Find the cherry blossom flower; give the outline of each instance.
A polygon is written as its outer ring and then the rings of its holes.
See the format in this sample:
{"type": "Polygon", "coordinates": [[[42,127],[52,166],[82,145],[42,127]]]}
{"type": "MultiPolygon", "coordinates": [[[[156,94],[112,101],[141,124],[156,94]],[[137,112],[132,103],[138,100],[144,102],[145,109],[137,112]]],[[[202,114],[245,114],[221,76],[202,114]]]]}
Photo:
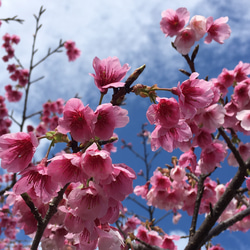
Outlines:
{"type": "Polygon", "coordinates": [[[194,44],[196,40],[196,35],[195,30],[194,30],[190,27],[186,27],[178,33],[176,37],[174,43],[175,48],[176,46],[177,51],[183,55],[187,55],[189,52],[191,48],[194,44]]]}
{"type": "Polygon", "coordinates": [[[151,148],[154,152],[155,151],[160,147],[161,147],[168,152],[172,152],[177,146],[179,142],[183,142],[188,141],[192,138],[192,133],[190,127],[184,121],[180,121],[175,127],[169,128],[162,127],[161,125],[157,125],[151,135],[151,148]]]}
{"type": "Polygon", "coordinates": [[[223,44],[225,39],[228,39],[231,33],[231,30],[228,24],[227,25],[228,17],[222,17],[214,21],[213,18],[214,17],[208,17],[207,20],[207,34],[208,34],[205,38],[205,43],[211,43],[212,40],[214,40],[219,43],[222,44],[223,44]]]}
{"type": "Polygon", "coordinates": [[[111,197],[119,201],[120,201],[124,200],[127,196],[133,192],[133,180],[136,179],[136,175],[133,169],[127,166],[126,164],[121,163],[119,164],[113,164],[112,181],[109,183],[105,184],[105,181],[102,181],[104,191],[111,197]]]}
{"type": "Polygon", "coordinates": [[[75,61],[79,56],[80,58],[81,52],[77,47],[76,49],[75,43],[76,42],[74,42],[70,40],[68,42],[67,40],[64,44],[65,49],[66,47],[67,53],[66,51],[69,61],[75,61]]]}
{"type": "Polygon", "coordinates": [[[250,73],[250,63],[243,63],[241,60],[236,67],[235,67],[233,71],[235,75],[235,80],[236,82],[240,82],[248,78],[248,76],[250,73]]]}
{"type": "Polygon", "coordinates": [[[26,168],[29,164],[30,163],[38,145],[38,141],[34,134],[33,133],[17,132],[19,133],[14,133],[2,135],[0,138],[0,149],[1,167],[5,169],[9,172],[17,173],[18,172],[26,168]]]}
{"type": "Polygon", "coordinates": [[[83,103],[77,98],[70,98],[72,99],[68,100],[64,108],[63,115],[63,117],[59,119],[59,124],[57,128],[58,131],[63,134],[68,134],[66,133],[71,132],[72,137],[77,141],[84,143],[88,140],[92,138],[93,136],[94,123],[96,122],[96,118],[94,114],[94,111],[89,107],[88,106],[84,107],[83,103]]]}
{"type": "Polygon", "coordinates": [[[81,162],[81,155],[79,154],[65,154],[67,153],[53,157],[48,165],[48,170],[47,174],[62,187],[64,187],[67,183],[71,182],[75,182],[75,183],[79,181],[83,183],[85,182],[85,181],[88,177],[84,172],[80,164],[81,162]]]}
{"type": "Polygon", "coordinates": [[[168,234],[164,234],[163,242],[161,246],[162,248],[172,250],[177,250],[177,246],[174,244],[173,240],[179,240],[180,238],[180,236],[175,235],[169,236],[168,234]]]}
{"type": "Polygon", "coordinates": [[[6,96],[9,102],[16,102],[20,101],[20,100],[22,97],[22,92],[18,91],[19,90],[14,90],[12,89],[12,85],[6,85],[5,88],[6,92],[5,96],[6,96]]]}
{"type": "Polygon", "coordinates": [[[37,196],[41,198],[42,202],[46,203],[50,201],[51,198],[57,196],[57,192],[59,191],[58,183],[52,180],[52,179],[47,173],[47,168],[45,165],[47,160],[43,159],[39,165],[35,166],[30,166],[19,173],[23,176],[17,181],[17,182],[13,188],[13,191],[17,194],[21,194],[26,192],[30,189],[33,189],[37,196]]]}
{"type": "Polygon", "coordinates": [[[95,144],[94,144],[88,148],[82,156],[81,159],[81,166],[85,174],[90,177],[93,177],[96,182],[99,182],[100,180],[104,180],[110,176],[112,172],[113,169],[112,164],[112,160],[109,153],[107,151],[103,150],[99,150],[95,144]]]}
{"type": "Polygon", "coordinates": [[[239,112],[238,112],[236,116],[236,117],[240,122],[241,120],[240,125],[244,130],[249,131],[250,131],[250,110],[243,110],[239,112]]]}
{"type": "Polygon", "coordinates": [[[150,124],[160,125],[163,127],[170,128],[168,127],[173,127],[178,124],[180,117],[180,110],[178,102],[173,98],[161,98],[157,97],[156,99],[158,102],[158,104],[152,104],[148,109],[146,113],[147,119],[149,120],[150,124]]]}
{"type": "Polygon", "coordinates": [[[91,181],[90,181],[88,187],[80,188],[76,188],[71,191],[68,197],[68,203],[71,208],[75,210],[75,214],[84,220],[95,220],[96,218],[100,218],[104,216],[106,214],[108,207],[108,201],[107,197],[101,187],[97,184],[91,181]]]}
{"type": "Polygon", "coordinates": [[[121,87],[123,87],[125,83],[121,82],[120,82],[125,76],[127,72],[130,68],[128,64],[124,64],[121,68],[121,65],[118,58],[116,57],[111,58],[111,57],[101,60],[97,57],[95,57],[93,61],[93,67],[95,71],[95,74],[90,73],[90,75],[94,77],[95,85],[97,86],[101,93],[106,94],[108,90],[107,89],[112,87],[116,88],[121,87]]]}
{"type": "Polygon", "coordinates": [[[214,97],[214,94],[211,88],[212,85],[213,84],[204,80],[196,79],[200,75],[199,74],[195,72],[191,74],[190,78],[182,83],[181,85],[179,82],[177,88],[173,88],[172,91],[173,93],[178,95],[179,99],[179,103],[181,110],[182,115],[187,119],[189,119],[193,118],[196,113],[198,108],[203,108],[209,105],[212,101],[214,97]]]}
{"type": "Polygon", "coordinates": [[[186,8],[178,8],[176,11],[171,9],[168,9],[162,12],[162,18],[160,22],[160,27],[163,33],[166,34],[166,38],[168,36],[172,37],[178,34],[184,27],[188,21],[190,16],[189,13],[186,8]]]}
{"type": "Polygon", "coordinates": [[[204,16],[198,15],[196,15],[192,17],[190,21],[190,26],[195,32],[196,37],[196,41],[200,40],[205,34],[206,32],[206,18],[204,16]]]}
{"type": "Polygon", "coordinates": [[[122,108],[118,106],[114,106],[110,103],[106,103],[98,106],[95,112],[95,114],[97,118],[95,125],[94,131],[94,135],[98,137],[102,140],[107,140],[111,138],[113,134],[114,129],[124,127],[129,121],[129,117],[127,116],[128,112],[126,109],[122,109],[122,108]]]}

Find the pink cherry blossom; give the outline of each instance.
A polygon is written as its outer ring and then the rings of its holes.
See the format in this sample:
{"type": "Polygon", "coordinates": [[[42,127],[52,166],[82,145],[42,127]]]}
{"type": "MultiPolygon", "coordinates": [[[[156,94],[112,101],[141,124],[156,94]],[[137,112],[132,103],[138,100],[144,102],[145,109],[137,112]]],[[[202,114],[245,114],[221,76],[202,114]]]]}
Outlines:
{"type": "Polygon", "coordinates": [[[166,34],[166,38],[168,36],[172,37],[178,34],[184,27],[188,21],[190,16],[189,13],[186,8],[179,8],[175,11],[171,9],[168,9],[162,12],[162,18],[160,23],[160,27],[163,33],[166,34]]]}
{"type": "Polygon", "coordinates": [[[118,230],[112,227],[110,227],[110,229],[108,231],[98,230],[99,236],[98,245],[98,249],[103,250],[116,250],[121,249],[125,246],[124,245],[123,239],[118,230]]]}
{"type": "Polygon", "coordinates": [[[87,176],[92,177],[98,182],[107,178],[112,175],[111,174],[113,169],[112,164],[112,160],[110,156],[109,152],[108,152],[104,150],[99,150],[95,144],[94,144],[88,148],[82,156],[81,161],[81,166],[84,172],[87,176]]]}
{"type": "Polygon", "coordinates": [[[151,135],[151,148],[154,152],[155,151],[160,147],[169,152],[172,152],[177,146],[179,142],[185,142],[192,138],[192,133],[190,128],[185,121],[181,121],[174,127],[170,128],[166,128],[159,125],[157,125],[151,135]]]}
{"type": "Polygon", "coordinates": [[[113,134],[114,129],[124,127],[129,121],[129,117],[127,116],[128,112],[126,109],[122,109],[122,108],[118,106],[114,106],[110,103],[106,103],[98,106],[95,112],[95,114],[97,118],[95,125],[94,131],[94,135],[98,137],[102,140],[107,140],[111,138],[113,134]]]}
{"type": "Polygon", "coordinates": [[[245,109],[245,107],[249,104],[250,100],[250,79],[248,79],[239,83],[235,86],[233,95],[232,96],[233,101],[236,103],[239,109],[245,109]]]}
{"type": "Polygon", "coordinates": [[[195,72],[191,74],[190,78],[182,83],[181,85],[179,82],[177,88],[172,89],[173,93],[177,94],[179,98],[179,103],[181,110],[182,115],[187,119],[189,119],[193,118],[196,113],[198,108],[203,108],[209,105],[212,101],[214,97],[214,94],[211,88],[211,83],[204,80],[196,79],[200,75],[199,74],[195,72]]]}
{"type": "Polygon", "coordinates": [[[199,164],[200,170],[201,168],[201,173],[205,174],[208,173],[212,172],[215,168],[216,167],[220,167],[220,162],[224,161],[225,158],[227,154],[227,147],[224,141],[215,140],[210,146],[202,150],[200,157],[199,164]]]}
{"type": "Polygon", "coordinates": [[[248,78],[248,76],[250,73],[250,63],[243,63],[241,60],[235,68],[234,68],[235,80],[236,82],[240,82],[248,78]]]}
{"type": "Polygon", "coordinates": [[[222,17],[214,21],[213,18],[214,17],[208,17],[207,20],[207,27],[206,25],[207,31],[207,35],[204,42],[208,44],[209,42],[210,44],[212,40],[214,40],[219,43],[222,44],[224,43],[224,40],[229,38],[231,33],[231,30],[228,24],[227,25],[228,19],[228,17],[222,17]]]}
{"type": "Polygon", "coordinates": [[[88,177],[84,172],[80,164],[81,162],[81,154],[65,154],[67,153],[53,157],[48,165],[48,170],[47,174],[62,187],[64,187],[67,183],[72,182],[76,182],[81,181],[83,184],[88,177]]]}
{"type": "Polygon", "coordinates": [[[59,119],[59,124],[57,128],[57,130],[61,133],[66,134],[70,132],[74,140],[84,143],[88,140],[92,138],[93,136],[94,123],[96,122],[96,116],[95,118],[94,111],[88,106],[84,107],[83,103],[77,98],[70,98],[72,99],[68,100],[64,108],[63,115],[63,117],[59,119]]]}
{"type": "Polygon", "coordinates": [[[206,32],[206,18],[204,16],[198,15],[196,15],[192,17],[190,21],[190,26],[195,32],[196,37],[196,41],[200,40],[205,34],[206,32]]]}
{"type": "Polygon", "coordinates": [[[97,184],[91,181],[90,181],[88,187],[78,188],[73,189],[70,193],[68,197],[68,202],[69,206],[73,209],[75,209],[75,215],[79,216],[81,219],[86,220],[95,220],[96,218],[100,218],[104,216],[106,214],[108,207],[108,201],[107,197],[101,187],[97,184]]]}
{"type": "Polygon", "coordinates": [[[6,96],[9,102],[16,102],[20,101],[20,100],[22,97],[22,92],[21,92],[17,90],[13,90],[13,89],[12,85],[6,85],[5,88],[6,92],[5,96],[6,96]]]}
{"type": "Polygon", "coordinates": [[[59,191],[58,183],[54,181],[52,181],[52,179],[47,173],[47,167],[45,166],[46,162],[45,163],[46,159],[44,159],[41,163],[36,166],[30,166],[24,170],[19,173],[23,176],[17,181],[17,182],[13,188],[13,191],[17,194],[21,194],[26,192],[30,189],[34,189],[35,192],[37,196],[41,198],[42,202],[47,203],[45,202],[49,202],[51,198],[57,196],[57,192],[59,191]]]}
{"type": "Polygon", "coordinates": [[[5,169],[9,172],[17,173],[18,172],[26,168],[29,164],[30,163],[38,145],[38,141],[34,134],[33,133],[17,132],[19,133],[14,133],[2,135],[0,138],[0,149],[1,167],[5,169]]]}
{"type": "Polygon", "coordinates": [[[134,192],[137,196],[141,196],[144,200],[145,199],[149,190],[149,188],[150,182],[149,181],[145,183],[147,184],[141,186],[137,185],[134,189],[134,192]]]}
{"type": "Polygon", "coordinates": [[[218,128],[224,124],[224,119],[226,111],[224,107],[222,105],[215,103],[202,110],[200,110],[200,113],[195,117],[195,121],[201,126],[211,132],[215,132],[217,128],[218,128]]]}
{"type": "Polygon", "coordinates": [[[95,57],[93,61],[93,67],[95,71],[95,74],[89,74],[94,77],[95,85],[97,86],[101,93],[106,94],[108,90],[107,89],[112,87],[116,88],[121,87],[123,87],[125,83],[121,82],[120,82],[125,76],[127,72],[130,68],[128,64],[124,64],[121,68],[121,65],[118,58],[116,57],[111,58],[111,57],[101,60],[97,57],[95,57]]]}
{"type": "Polygon", "coordinates": [[[67,53],[66,51],[69,61],[73,61],[77,59],[79,56],[80,58],[81,52],[78,48],[76,48],[75,44],[76,43],[70,40],[68,42],[67,40],[64,44],[65,49],[66,47],[67,53]]]}
{"type": "Polygon", "coordinates": [[[105,184],[105,181],[102,182],[104,191],[111,197],[119,201],[120,201],[124,200],[127,196],[133,192],[133,180],[136,179],[136,175],[133,169],[127,166],[126,164],[121,163],[119,164],[113,164],[112,181],[109,183],[105,184]]]}
{"type": "Polygon", "coordinates": [[[190,150],[186,152],[181,155],[178,162],[179,164],[182,168],[189,167],[190,167],[191,171],[194,172],[195,172],[196,167],[197,163],[197,158],[194,152],[194,150],[190,149],[190,150]]]}
{"type": "MultiPolygon", "coordinates": [[[[247,161],[250,157],[250,143],[246,143],[240,142],[238,146],[238,150],[243,160],[243,161],[247,161]]],[[[231,152],[228,157],[228,164],[231,166],[238,166],[239,164],[237,160],[235,158],[232,152],[231,152]]]]}
{"type": "Polygon", "coordinates": [[[182,29],[177,35],[174,42],[174,46],[176,47],[177,51],[183,55],[187,55],[189,52],[191,48],[194,44],[196,40],[196,35],[195,30],[194,30],[190,27],[185,27],[187,28],[182,29]]]}
{"type": "Polygon", "coordinates": [[[136,229],[137,225],[140,225],[141,224],[141,220],[139,219],[134,215],[132,217],[128,218],[125,224],[122,228],[122,231],[126,233],[127,234],[128,232],[132,232],[131,233],[136,229]]]}
{"type": "Polygon", "coordinates": [[[249,131],[250,131],[250,110],[243,110],[239,112],[238,112],[236,116],[236,117],[240,122],[241,120],[240,125],[244,130],[249,131]]]}
{"type": "Polygon", "coordinates": [[[157,97],[156,99],[158,102],[158,104],[152,104],[148,109],[146,113],[147,119],[149,120],[150,124],[160,125],[163,127],[170,128],[168,127],[173,127],[178,124],[180,117],[180,110],[178,102],[173,98],[161,98],[157,97]]]}
{"type": "Polygon", "coordinates": [[[163,242],[161,246],[162,248],[172,250],[177,250],[177,245],[176,247],[173,241],[174,240],[179,240],[180,238],[180,236],[174,235],[170,236],[167,234],[165,234],[163,240],[163,242]]]}

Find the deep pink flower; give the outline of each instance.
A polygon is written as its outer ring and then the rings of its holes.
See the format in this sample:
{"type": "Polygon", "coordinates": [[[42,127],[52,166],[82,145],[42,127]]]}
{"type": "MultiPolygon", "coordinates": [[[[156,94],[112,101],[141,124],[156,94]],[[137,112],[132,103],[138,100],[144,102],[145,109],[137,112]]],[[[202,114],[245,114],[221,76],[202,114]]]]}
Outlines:
{"type": "Polygon", "coordinates": [[[223,44],[225,39],[228,39],[231,33],[231,30],[228,24],[226,24],[228,20],[228,17],[222,17],[213,21],[213,17],[208,17],[207,20],[207,31],[208,35],[206,37],[204,42],[207,43],[211,43],[212,40],[214,40],[219,43],[222,44],[223,44]]]}
{"type": "Polygon", "coordinates": [[[179,142],[183,142],[188,141],[192,138],[192,133],[190,127],[185,122],[181,121],[180,121],[177,126],[176,126],[172,128],[166,128],[159,125],[157,125],[151,135],[151,148],[154,152],[155,151],[160,147],[169,152],[171,152],[177,147],[179,142]]]}
{"type": "Polygon", "coordinates": [[[49,202],[51,198],[57,196],[57,192],[59,191],[58,183],[54,180],[53,182],[52,179],[47,173],[47,167],[45,166],[46,162],[45,163],[46,159],[41,161],[41,163],[36,166],[30,166],[24,170],[19,173],[23,176],[16,182],[16,183],[13,189],[14,192],[19,195],[26,192],[31,189],[34,189],[34,191],[39,198],[45,203],[49,202]]]}
{"type": "Polygon", "coordinates": [[[212,172],[215,168],[216,167],[220,167],[220,162],[224,161],[225,158],[227,154],[227,147],[224,141],[215,140],[210,146],[202,150],[200,157],[199,164],[200,170],[201,168],[201,173],[205,174],[208,173],[212,172]]]}
{"type": "Polygon", "coordinates": [[[127,196],[133,192],[133,180],[136,179],[136,175],[133,169],[122,163],[119,164],[113,164],[112,180],[111,182],[106,184],[106,186],[104,182],[101,183],[105,186],[103,188],[106,193],[111,197],[119,201],[120,201],[124,200],[127,196]]]}
{"type": "Polygon", "coordinates": [[[12,85],[6,85],[5,88],[6,92],[5,96],[6,96],[9,102],[16,102],[20,101],[20,100],[22,97],[22,92],[18,91],[19,90],[14,90],[12,89],[12,85]]]}
{"type": "Polygon", "coordinates": [[[64,108],[63,114],[63,118],[59,118],[59,124],[57,128],[60,133],[66,134],[70,132],[74,140],[84,143],[88,140],[92,138],[93,136],[94,123],[96,122],[96,118],[94,114],[94,111],[88,106],[84,107],[84,106],[80,99],[76,98],[70,98],[72,99],[68,100],[64,108]]]}
{"type": "Polygon", "coordinates": [[[2,135],[0,138],[0,149],[1,167],[5,169],[7,169],[7,171],[16,173],[24,169],[28,166],[31,161],[34,154],[37,146],[38,146],[38,141],[34,134],[30,133],[18,132],[19,133],[14,133],[2,135]]]}
{"type": "Polygon", "coordinates": [[[152,104],[148,109],[146,113],[147,119],[149,120],[150,124],[160,125],[163,127],[170,128],[168,127],[173,127],[178,124],[180,117],[180,110],[178,102],[173,98],[161,98],[157,97],[156,99],[158,102],[158,104],[152,104]]]}
{"type": "Polygon", "coordinates": [[[176,46],[177,51],[183,55],[187,55],[189,52],[191,48],[194,44],[196,40],[196,34],[194,30],[190,27],[186,27],[178,33],[174,42],[175,48],[176,46]]]}
{"type": "Polygon", "coordinates": [[[97,57],[95,57],[93,61],[93,67],[95,71],[95,74],[89,74],[94,77],[94,80],[96,85],[100,91],[101,93],[106,94],[108,90],[107,89],[111,87],[123,87],[125,83],[121,82],[120,82],[125,76],[127,72],[130,68],[128,64],[124,64],[121,68],[121,65],[118,58],[116,57],[111,58],[111,57],[101,60],[97,57]]]}
{"type": "Polygon", "coordinates": [[[87,176],[92,177],[93,177],[96,182],[99,182],[100,180],[104,180],[110,176],[112,172],[113,169],[112,164],[112,160],[110,156],[109,152],[108,152],[104,150],[99,150],[95,144],[94,144],[88,148],[82,156],[81,161],[81,165],[84,172],[87,176]]]}
{"type": "Polygon", "coordinates": [[[179,103],[183,117],[187,119],[189,119],[193,118],[196,113],[198,108],[203,108],[209,105],[212,101],[214,97],[214,94],[211,88],[212,83],[210,83],[204,80],[196,79],[200,75],[199,74],[195,72],[191,74],[190,78],[182,83],[181,85],[179,82],[177,88],[173,88],[174,93],[176,93],[179,97],[179,103]]]}
{"type": "Polygon", "coordinates": [[[65,49],[66,47],[67,53],[66,51],[69,61],[73,61],[77,59],[79,56],[80,58],[81,52],[78,48],[76,48],[75,44],[76,43],[70,40],[68,42],[67,40],[64,44],[65,49]]]}
{"type": "Polygon", "coordinates": [[[166,38],[168,36],[172,37],[176,35],[180,32],[180,30],[184,28],[184,27],[188,21],[190,16],[189,13],[186,8],[178,8],[176,11],[171,9],[168,9],[162,12],[162,18],[160,23],[160,27],[163,33],[166,34],[166,38]]]}
{"type": "Polygon", "coordinates": [[[161,246],[162,248],[172,250],[177,250],[177,245],[176,247],[173,241],[174,240],[179,240],[180,238],[180,236],[174,235],[170,236],[167,234],[165,234],[163,240],[163,242],[161,246]]]}
{"type": "Polygon", "coordinates": [[[249,104],[250,100],[250,80],[246,80],[237,84],[234,89],[234,94],[233,92],[232,98],[237,105],[239,109],[243,109],[249,104]]]}
{"type": "Polygon", "coordinates": [[[80,164],[81,159],[81,155],[79,154],[65,154],[67,153],[53,157],[48,165],[48,175],[52,177],[52,179],[58,183],[61,187],[64,187],[67,183],[72,182],[77,182],[79,181],[83,183],[88,177],[84,172],[80,164]]]}
{"type": "Polygon", "coordinates": [[[127,116],[128,112],[126,109],[122,109],[122,108],[118,106],[114,106],[110,103],[106,103],[98,106],[95,112],[95,114],[97,118],[95,125],[94,131],[94,135],[98,137],[102,140],[107,140],[111,138],[113,134],[114,129],[124,127],[129,121],[129,117],[127,116]]]}

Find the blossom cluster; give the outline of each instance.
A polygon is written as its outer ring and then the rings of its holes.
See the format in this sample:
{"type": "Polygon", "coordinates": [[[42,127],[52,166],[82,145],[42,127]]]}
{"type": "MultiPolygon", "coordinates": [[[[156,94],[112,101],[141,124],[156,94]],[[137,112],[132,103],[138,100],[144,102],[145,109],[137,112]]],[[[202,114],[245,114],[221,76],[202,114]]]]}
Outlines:
{"type": "Polygon", "coordinates": [[[188,54],[192,46],[198,41],[206,34],[205,43],[209,43],[213,40],[221,44],[224,43],[225,39],[229,38],[231,31],[230,27],[227,23],[229,17],[222,17],[215,20],[211,17],[206,18],[203,16],[197,15],[192,17],[188,25],[184,26],[189,22],[190,14],[186,8],[179,8],[176,10],[168,9],[162,12],[162,19],[160,25],[162,32],[167,36],[171,37],[176,36],[174,44],[178,52],[184,55],[188,54]]]}

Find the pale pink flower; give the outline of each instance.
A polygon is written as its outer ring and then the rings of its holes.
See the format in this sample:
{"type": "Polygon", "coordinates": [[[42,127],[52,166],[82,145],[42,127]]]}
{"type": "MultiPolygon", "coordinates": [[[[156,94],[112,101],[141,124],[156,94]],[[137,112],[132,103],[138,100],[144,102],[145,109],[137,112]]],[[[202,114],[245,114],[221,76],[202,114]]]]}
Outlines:
{"type": "Polygon", "coordinates": [[[161,173],[159,170],[155,170],[152,177],[150,179],[150,184],[157,190],[166,190],[170,188],[171,184],[171,182],[169,178],[161,173]]]}
{"type": "Polygon", "coordinates": [[[179,142],[185,142],[189,141],[192,137],[192,133],[190,128],[187,124],[186,122],[181,121],[174,127],[170,128],[166,128],[159,125],[157,125],[151,135],[151,148],[154,152],[155,151],[160,147],[169,152],[171,152],[177,147],[179,142]]]}
{"type": "Polygon", "coordinates": [[[193,118],[196,113],[198,108],[203,108],[209,105],[212,101],[214,97],[214,94],[211,88],[212,85],[213,84],[204,80],[196,79],[200,75],[199,74],[195,72],[191,74],[190,78],[182,83],[181,85],[179,82],[177,88],[172,89],[173,93],[178,95],[179,99],[179,103],[182,115],[187,119],[189,119],[193,118]]]}
{"type": "Polygon", "coordinates": [[[203,148],[209,147],[209,146],[212,142],[211,132],[210,131],[205,129],[206,128],[201,128],[203,129],[199,129],[195,135],[193,139],[192,146],[197,147],[197,146],[203,148]]]}
{"type": "Polygon", "coordinates": [[[218,128],[224,124],[224,119],[226,111],[224,107],[222,105],[215,103],[202,110],[200,110],[200,113],[195,117],[195,121],[201,126],[209,131],[214,132],[215,132],[217,128],[218,128]]]}
{"type": "Polygon", "coordinates": [[[125,76],[127,72],[130,68],[128,64],[124,64],[121,68],[121,65],[118,58],[116,57],[111,58],[111,57],[101,60],[97,57],[95,57],[93,61],[93,67],[95,71],[95,74],[89,74],[94,77],[94,79],[96,86],[97,86],[101,93],[106,94],[108,90],[108,88],[115,87],[113,88],[123,87],[126,83],[120,82],[125,76]]]}
{"type": "Polygon", "coordinates": [[[194,30],[190,27],[185,27],[187,28],[182,29],[177,35],[174,42],[174,46],[176,47],[177,51],[183,55],[187,55],[189,52],[191,48],[194,44],[196,40],[196,34],[194,30]]]}
{"type": "Polygon", "coordinates": [[[181,218],[183,216],[181,214],[177,212],[177,213],[173,215],[173,219],[172,220],[173,224],[177,224],[181,218]]]}
{"type": "Polygon", "coordinates": [[[162,243],[162,239],[158,232],[157,232],[153,230],[152,230],[148,232],[149,244],[153,246],[156,246],[160,247],[162,243]]]}
{"type": "Polygon", "coordinates": [[[0,149],[1,167],[5,169],[7,169],[7,171],[16,173],[26,168],[29,164],[30,163],[38,145],[38,141],[34,134],[30,133],[18,132],[19,133],[14,133],[2,135],[0,138],[0,149]]]}
{"type": "Polygon", "coordinates": [[[161,98],[157,97],[156,99],[158,102],[158,104],[152,104],[148,109],[146,113],[147,119],[149,120],[150,124],[160,125],[163,127],[170,128],[168,127],[173,127],[178,124],[180,117],[180,110],[178,102],[173,98],[161,98]]]}
{"type": "Polygon", "coordinates": [[[240,122],[241,120],[240,125],[244,130],[249,131],[250,131],[250,110],[243,110],[239,112],[238,112],[236,116],[236,117],[240,122]]]}
{"type": "Polygon", "coordinates": [[[224,67],[222,71],[219,75],[218,78],[217,78],[219,82],[225,86],[227,88],[231,86],[232,86],[233,83],[235,79],[235,70],[229,70],[225,68],[224,67]]]}
{"type": "Polygon", "coordinates": [[[162,18],[160,22],[160,27],[163,33],[166,34],[166,38],[168,36],[172,37],[178,34],[184,27],[188,21],[190,16],[189,13],[186,8],[178,8],[176,11],[171,9],[168,9],[162,12],[162,18]]]}
{"type": "Polygon", "coordinates": [[[250,63],[243,63],[241,60],[235,68],[234,68],[235,80],[236,82],[240,82],[248,78],[248,76],[250,73],[250,63]]]}
{"type": "Polygon", "coordinates": [[[135,215],[131,216],[133,217],[127,218],[127,220],[125,224],[122,228],[122,231],[126,233],[127,234],[128,232],[132,232],[131,233],[136,229],[137,225],[140,225],[141,224],[141,220],[139,220],[135,215]]]}
{"type": "Polygon", "coordinates": [[[70,98],[72,99],[68,100],[64,108],[63,115],[63,117],[59,119],[59,124],[57,128],[58,132],[63,133],[61,134],[66,134],[70,132],[74,140],[84,143],[88,140],[92,138],[93,136],[94,123],[96,122],[96,116],[94,115],[94,111],[88,106],[84,107],[84,106],[80,99],[76,98],[70,98]]]}
{"type": "Polygon", "coordinates": [[[93,177],[95,181],[99,182],[100,180],[104,180],[111,176],[113,169],[112,164],[112,160],[110,156],[109,152],[108,152],[104,150],[99,150],[96,145],[97,144],[94,144],[88,148],[82,156],[81,161],[81,166],[85,174],[90,177],[93,177]]]}
{"type": "Polygon", "coordinates": [[[98,137],[102,140],[107,140],[111,138],[113,134],[114,129],[116,128],[120,128],[126,126],[129,121],[129,117],[127,116],[128,112],[126,109],[122,109],[122,108],[118,106],[114,106],[110,103],[106,103],[98,106],[95,112],[95,114],[97,118],[94,129],[94,135],[98,137]]]}
{"type": "Polygon", "coordinates": [[[214,17],[208,17],[207,20],[207,27],[206,25],[208,35],[205,37],[205,41],[204,42],[208,44],[209,43],[213,40],[221,44],[223,44],[225,39],[227,39],[230,37],[231,31],[231,30],[228,24],[227,25],[228,17],[222,17],[214,21],[213,18],[214,17]]]}
{"type": "Polygon", "coordinates": [[[83,183],[85,182],[85,181],[88,177],[84,172],[81,166],[81,155],[79,154],[69,154],[65,153],[57,156],[53,157],[48,165],[48,170],[47,174],[62,187],[64,187],[67,183],[71,182],[75,182],[75,183],[79,181],[83,183]]]}
{"type": "Polygon", "coordinates": [[[186,172],[184,168],[181,168],[181,167],[177,165],[176,167],[175,165],[175,167],[171,169],[170,173],[170,177],[177,182],[180,182],[184,180],[186,176],[186,172]]]}
{"type": "Polygon", "coordinates": [[[198,15],[196,15],[192,17],[190,21],[190,26],[195,32],[196,37],[196,41],[200,40],[205,34],[206,32],[206,18],[204,16],[198,15]]]}
{"type": "Polygon", "coordinates": [[[148,231],[145,227],[141,225],[141,227],[140,225],[137,229],[137,233],[136,237],[143,241],[147,243],[149,243],[148,231]]]}
{"type": "Polygon", "coordinates": [[[142,186],[137,185],[134,189],[134,193],[138,196],[140,196],[144,199],[145,199],[149,190],[149,188],[150,182],[148,182],[150,181],[146,182],[146,184],[142,186]]]}
{"type": "Polygon", "coordinates": [[[98,227],[98,231],[99,236],[98,245],[98,249],[103,250],[115,250],[122,249],[123,246],[124,248],[124,243],[123,239],[118,230],[112,227],[109,227],[111,228],[107,231],[100,230],[98,227]]]}

